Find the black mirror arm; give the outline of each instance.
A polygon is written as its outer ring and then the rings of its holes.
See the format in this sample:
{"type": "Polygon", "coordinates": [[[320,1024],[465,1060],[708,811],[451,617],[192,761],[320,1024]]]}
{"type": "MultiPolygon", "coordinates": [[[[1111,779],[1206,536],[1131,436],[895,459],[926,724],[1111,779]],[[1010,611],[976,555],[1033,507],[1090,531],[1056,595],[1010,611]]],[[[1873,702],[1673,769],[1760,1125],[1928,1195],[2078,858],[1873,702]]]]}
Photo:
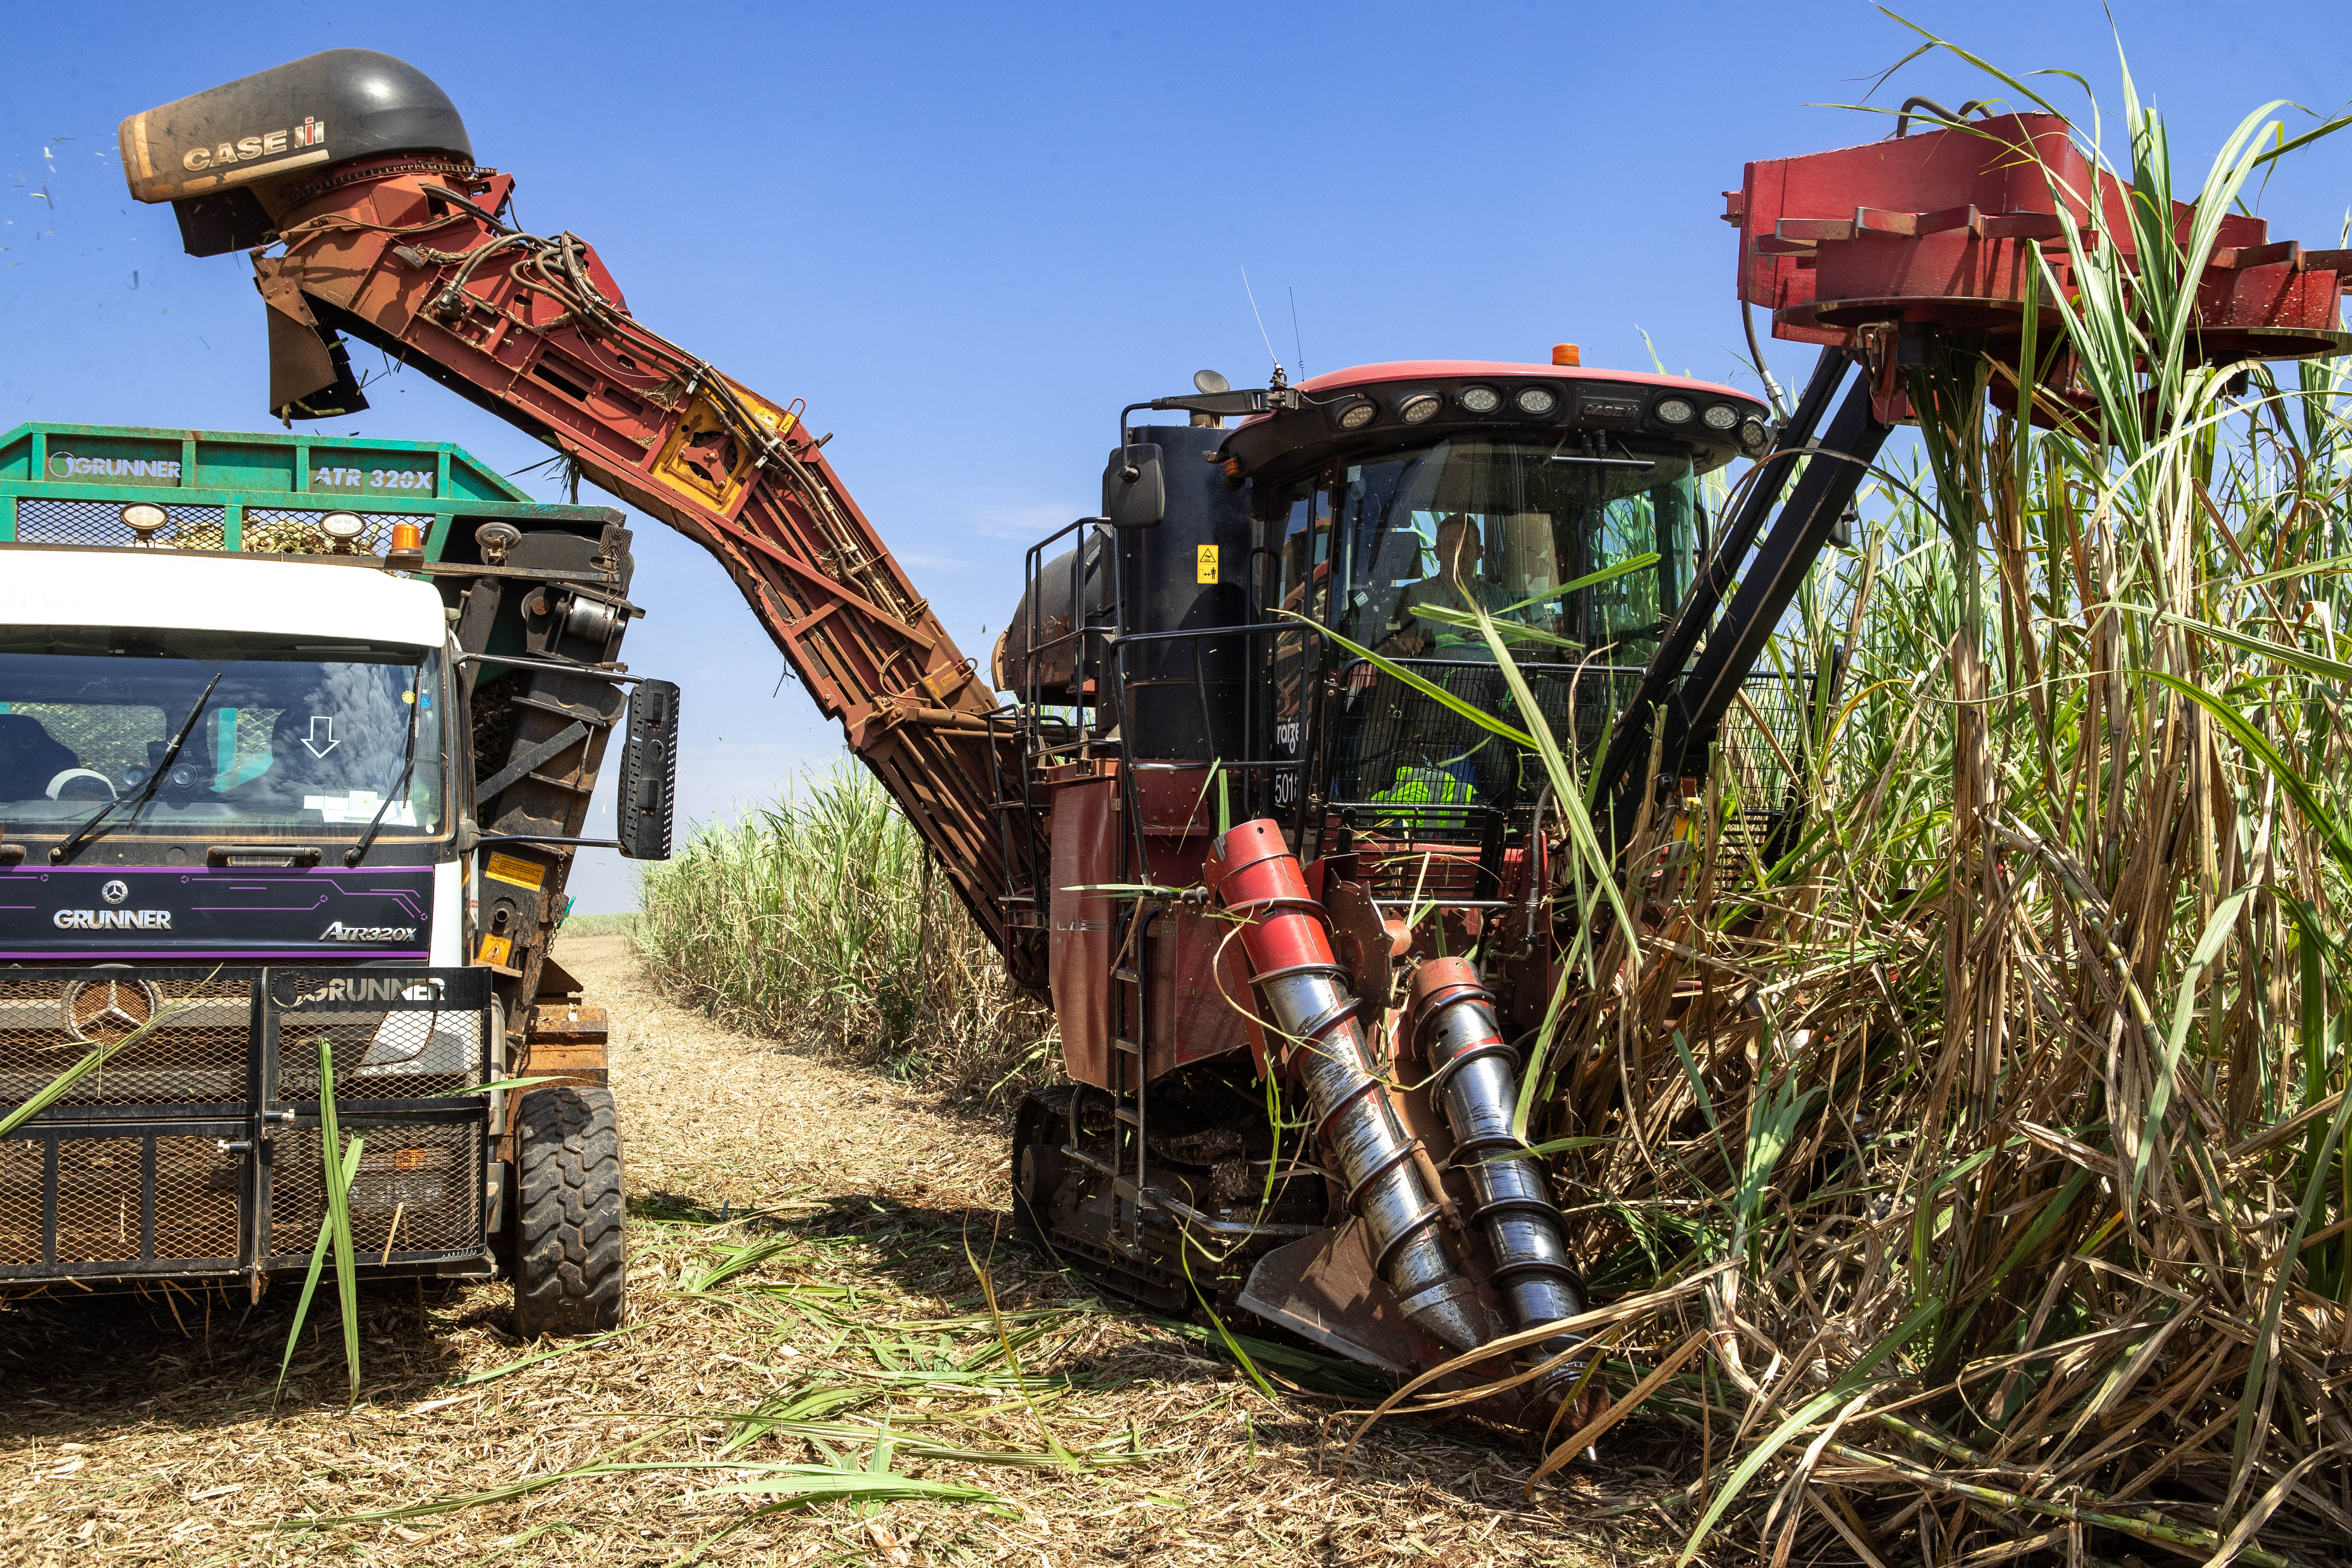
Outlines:
{"type": "MultiPolygon", "coordinates": [[[[1122,450],[1130,445],[1129,417],[1136,411],[1147,411],[1156,406],[1152,402],[1147,401],[1129,405],[1121,409],[1118,417],[1119,445],[1122,450]]],[[[1131,481],[1135,476],[1135,470],[1128,468],[1123,475],[1131,481]]]]}

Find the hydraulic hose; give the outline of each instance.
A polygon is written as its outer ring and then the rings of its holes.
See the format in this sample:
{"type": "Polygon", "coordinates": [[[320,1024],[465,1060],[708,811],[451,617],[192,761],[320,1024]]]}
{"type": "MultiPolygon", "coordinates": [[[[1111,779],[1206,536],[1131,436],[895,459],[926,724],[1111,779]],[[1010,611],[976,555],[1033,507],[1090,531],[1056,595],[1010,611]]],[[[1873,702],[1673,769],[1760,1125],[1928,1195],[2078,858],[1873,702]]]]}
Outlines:
{"type": "Polygon", "coordinates": [[[1418,1168],[1419,1145],[1403,1130],[1356,1016],[1359,1003],[1330,948],[1328,913],[1309,894],[1298,861],[1270,818],[1239,824],[1214,842],[1204,870],[1210,889],[1228,911],[1246,919],[1241,936],[1269,1020],[1281,1036],[1286,1066],[1304,1081],[1318,1135],[1348,1185],[1348,1204],[1370,1232],[1377,1269],[1393,1291],[1406,1318],[1454,1350],[1469,1351],[1495,1337],[1493,1317],[1446,1251],[1440,1227],[1443,1209],[1418,1168]]]}
{"type": "MultiPolygon", "coordinates": [[[[1433,1073],[1430,1089],[1455,1137],[1454,1163],[1468,1175],[1477,1204],[1470,1221],[1484,1232],[1494,1255],[1496,1282],[1517,1331],[1579,1315],[1585,1310],[1583,1289],[1569,1260],[1561,1217],[1551,1198],[1544,1172],[1535,1158],[1509,1152],[1523,1146],[1511,1127],[1517,1089],[1518,1056],[1502,1038],[1493,1000],[1472,960],[1443,957],[1422,963],[1411,984],[1412,1026],[1433,1073]]],[[[1554,1388],[1563,1385],[1580,1370],[1566,1363],[1545,1380],[1554,1388]]],[[[1564,1336],[1542,1342],[1547,1356],[1573,1348],[1577,1337],[1564,1336]]]]}

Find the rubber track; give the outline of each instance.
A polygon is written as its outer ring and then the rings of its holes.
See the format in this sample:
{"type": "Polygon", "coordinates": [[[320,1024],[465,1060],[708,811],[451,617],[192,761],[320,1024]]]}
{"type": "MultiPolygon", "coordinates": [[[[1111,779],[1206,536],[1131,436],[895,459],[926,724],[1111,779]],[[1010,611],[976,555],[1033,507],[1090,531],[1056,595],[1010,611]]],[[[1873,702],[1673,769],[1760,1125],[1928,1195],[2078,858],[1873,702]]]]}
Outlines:
{"type": "Polygon", "coordinates": [[[515,1292],[518,1328],[525,1338],[593,1332],[620,1326],[625,1300],[625,1247],[621,1146],[611,1094],[605,1089],[551,1087],[526,1093],[520,1112],[520,1156],[515,1292]]]}

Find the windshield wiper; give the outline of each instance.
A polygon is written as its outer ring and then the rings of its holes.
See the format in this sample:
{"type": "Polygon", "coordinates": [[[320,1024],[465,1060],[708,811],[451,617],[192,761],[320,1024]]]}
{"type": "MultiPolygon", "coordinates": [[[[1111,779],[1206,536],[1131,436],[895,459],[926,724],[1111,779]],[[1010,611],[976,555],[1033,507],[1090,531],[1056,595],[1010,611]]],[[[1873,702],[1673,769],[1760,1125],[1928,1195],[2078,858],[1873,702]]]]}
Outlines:
{"type": "Polygon", "coordinates": [[[353,846],[346,850],[344,858],[347,868],[356,868],[379,833],[386,815],[394,801],[405,796],[413,772],[417,731],[422,716],[420,698],[424,662],[420,660],[412,685],[408,708],[410,718],[404,750],[403,769],[394,791],[384,797],[366,829],[353,846]]]}
{"type": "MultiPolygon", "coordinates": [[[[153,797],[208,703],[211,695],[224,676],[215,672],[158,763],[153,767],[132,805],[131,819],[153,797]]],[[[100,825],[123,803],[118,795],[84,823],[70,837],[50,850],[51,864],[62,863],[96,831],[100,825]]]]}

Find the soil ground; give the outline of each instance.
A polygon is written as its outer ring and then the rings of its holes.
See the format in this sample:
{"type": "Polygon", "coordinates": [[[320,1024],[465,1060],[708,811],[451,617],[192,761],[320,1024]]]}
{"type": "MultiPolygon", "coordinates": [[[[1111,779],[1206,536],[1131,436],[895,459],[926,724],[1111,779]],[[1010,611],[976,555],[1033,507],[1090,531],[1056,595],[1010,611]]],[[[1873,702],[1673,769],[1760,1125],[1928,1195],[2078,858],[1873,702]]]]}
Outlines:
{"type": "Polygon", "coordinates": [[[1378,1393],[1317,1394],[1281,1376],[1328,1383],[1307,1363],[1266,1363],[1270,1397],[1197,1325],[1158,1323],[1055,1273],[1007,1233],[1005,1118],[726,1031],[654,995],[618,931],[566,936],[561,957],[613,1014],[613,1087],[626,1145],[631,1247],[629,1327],[608,1339],[524,1344],[514,1336],[504,1283],[388,1285],[362,1290],[362,1392],[346,1410],[339,1318],[325,1288],[273,1408],[296,1290],[282,1284],[249,1310],[241,1295],[58,1296],[0,1305],[0,1563],[1491,1563],[1628,1564],[1666,1561],[1669,1537],[1643,1475],[1580,1467],[1521,1494],[1536,1457],[1485,1432],[1382,1422],[1340,1473],[1339,1453],[1378,1393]]]}

